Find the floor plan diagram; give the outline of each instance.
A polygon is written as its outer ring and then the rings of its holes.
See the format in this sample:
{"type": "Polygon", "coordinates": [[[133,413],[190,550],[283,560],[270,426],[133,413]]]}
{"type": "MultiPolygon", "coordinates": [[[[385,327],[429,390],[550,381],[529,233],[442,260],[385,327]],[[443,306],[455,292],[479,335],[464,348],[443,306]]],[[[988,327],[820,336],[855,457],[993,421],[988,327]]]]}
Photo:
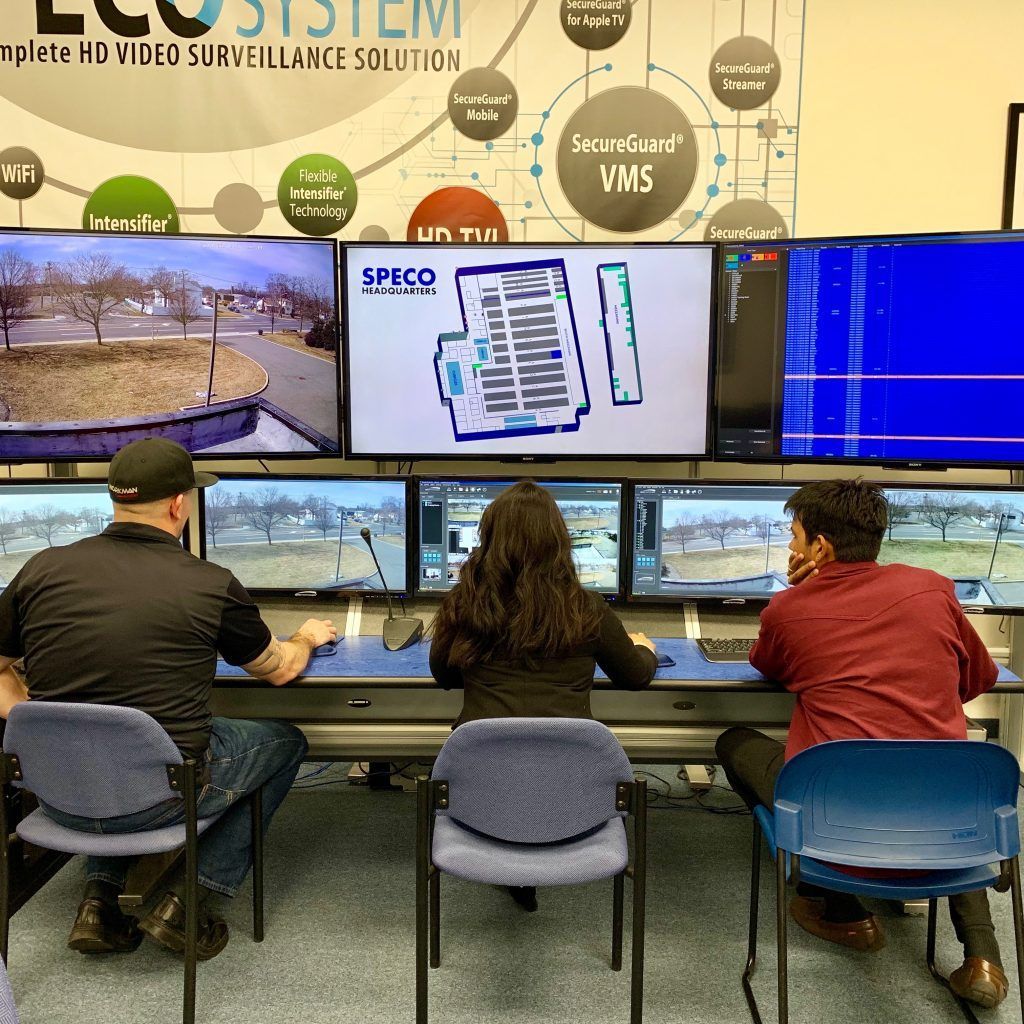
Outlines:
{"type": "Polygon", "coordinates": [[[580,417],[590,412],[590,402],[563,259],[553,259],[458,269],[456,276],[464,330],[440,334],[434,361],[441,399],[450,409],[456,441],[579,430],[580,417]]]}

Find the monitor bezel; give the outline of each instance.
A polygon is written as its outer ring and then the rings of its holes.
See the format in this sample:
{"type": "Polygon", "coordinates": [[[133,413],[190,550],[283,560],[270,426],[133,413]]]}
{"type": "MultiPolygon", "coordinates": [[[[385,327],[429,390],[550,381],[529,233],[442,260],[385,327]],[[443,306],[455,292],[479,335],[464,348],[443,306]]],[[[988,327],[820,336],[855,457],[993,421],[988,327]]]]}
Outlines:
{"type": "Polygon", "coordinates": [[[714,242],[596,242],[574,243],[541,242],[469,243],[425,243],[392,241],[375,243],[361,242],[339,242],[339,275],[342,306],[340,335],[342,382],[341,404],[345,458],[383,461],[396,460],[463,462],[497,461],[529,465],[573,461],[603,461],[658,462],[703,461],[711,458],[713,450],[712,415],[716,385],[717,337],[719,282],[719,244],[714,242]],[[648,455],[610,456],[606,453],[518,454],[505,452],[439,453],[412,451],[395,452],[353,451],[351,434],[352,422],[350,395],[348,256],[350,250],[380,249],[393,250],[421,250],[425,248],[462,248],[483,252],[498,250],[587,249],[611,250],[676,247],[711,250],[707,362],[708,373],[705,408],[705,438],[703,452],[648,455]]]}
{"type": "MultiPolygon", "coordinates": [[[[636,487],[653,485],[697,487],[750,487],[754,488],[791,487],[794,491],[815,480],[729,479],[692,478],[688,479],[656,478],[630,478],[629,483],[629,521],[628,525],[629,555],[623,579],[626,589],[626,602],[630,604],[652,604],[679,605],[690,603],[706,608],[760,609],[769,602],[774,595],[764,596],[662,595],[638,594],[633,591],[633,562],[635,531],[636,487]]],[[[939,483],[933,481],[888,480],[875,482],[884,490],[913,490],[925,492],[966,491],[993,491],[1019,493],[1024,497],[1024,485],[1007,484],[939,483]]],[[[981,605],[959,604],[963,610],[972,614],[999,615],[1024,615],[1024,603],[1001,605],[981,605]]]]}
{"type": "Polygon", "coordinates": [[[624,575],[625,564],[624,551],[628,535],[628,525],[625,521],[627,492],[630,480],[624,477],[582,477],[551,475],[528,475],[520,476],[496,474],[481,475],[467,474],[423,474],[413,476],[413,503],[408,507],[416,509],[411,526],[414,533],[415,544],[410,565],[413,594],[418,597],[444,598],[453,588],[431,589],[420,587],[420,490],[422,481],[464,481],[474,483],[483,483],[505,481],[514,484],[524,480],[529,480],[543,486],[547,484],[613,484],[620,486],[620,522],[618,560],[618,590],[613,593],[587,589],[612,604],[624,600],[626,591],[624,575]]]}
{"type": "MultiPolygon", "coordinates": [[[[338,452],[270,452],[190,453],[195,462],[229,462],[273,459],[304,460],[344,457],[344,446],[341,401],[341,327],[340,323],[341,303],[341,291],[338,273],[337,239],[265,234],[235,234],[204,232],[181,232],[163,235],[138,232],[114,232],[92,231],[79,228],[38,228],[15,226],[1,226],[0,232],[29,235],[46,235],[151,239],[162,237],[166,239],[178,238],[227,242],[284,242],[333,247],[332,279],[338,351],[335,354],[335,383],[337,412],[338,452]]],[[[44,458],[5,455],[0,450],[0,465],[11,465],[99,463],[109,462],[117,451],[104,455],[76,455],[70,454],[48,455],[44,458]]]]}
{"type": "Polygon", "coordinates": [[[727,284],[724,263],[727,251],[800,246],[812,247],[832,243],[839,246],[861,242],[877,242],[884,244],[905,240],[909,242],[950,240],[968,242],[975,239],[990,238],[995,241],[1024,241],[1024,229],[1010,230],[986,229],[982,230],[953,232],[899,233],[867,235],[817,236],[743,242],[719,242],[717,286],[719,290],[715,328],[714,398],[711,413],[712,419],[709,425],[713,435],[709,461],[732,464],[769,465],[873,466],[886,469],[906,470],[942,468],[999,469],[1011,470],[1024,468],[1024,451],[1019,461],[945,460],[933,459],[889,459],[858,457],[792,456],[780,455],[761,456],[727,454],[719,451],[719,412],[722,406],[720,393],[721,377],[718,364],[725,311],[725,291],[727,284]]]}
{"type": "MultiPolygon", "coordinates": [[[[29,477],[13,476],[11,477],[0,477],[0,489],[14,487],[40,487],[56,489],[64,487],[100,487],[105,491],[113,513],[113,505],[107,487],[106,477],[29,477]]],[[[180,540],[183,550],[192,555],[196,555],[191,543],[190,521],[187,521],[180,540]]],[[[102,530],[100,534],[90,534],[77,539],[82,540],[102,535],[102,530]]],[[[198,523],[198,506],[194,511],[198,523]]],[[[70,545],[57,545],[56,547],[65,547],[70,545]]]]}
{"type": "MultiPolygon", "coordinates": [[[[388,582],[393,597],[404,598],[411,596],[412,590],[408,585],[412,568],[412,549],[410,529],[410,502],[413,492],[411,478],[405,475],[389,474],[370,475],[354,474],[259,473],[217,472],[218,482],[265,480],[270,484],[276,481],[307,481],[323,480],[337,483],[346,481],[367,482],[400,482],[404,484],[405,496],[405,573],[407,586],[403,589],[395,588],[388,582]]],[[[248,593],[260,595],[288,596],[310,600],[320,600],[335,597],[350,598],[356,596],[386,600],[385,591],[354,588],[272,587],[250,586],[242,583],[248,593]]],[[[207,556],[205,488],[198,502],[199,549],[198,556],[207,561],[215,561],[207,556]]]]}

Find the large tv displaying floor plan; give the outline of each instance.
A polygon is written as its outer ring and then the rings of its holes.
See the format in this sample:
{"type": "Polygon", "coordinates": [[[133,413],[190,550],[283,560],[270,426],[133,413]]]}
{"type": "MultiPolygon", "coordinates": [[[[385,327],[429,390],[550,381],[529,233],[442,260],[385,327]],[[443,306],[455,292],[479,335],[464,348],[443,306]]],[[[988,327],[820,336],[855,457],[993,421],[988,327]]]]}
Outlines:
{"type": "Polygon", "coordinates": [[[344,312],[343,316],[346,452],[353,457],[659,458],[706,455],[713,249],[703,245],[564,246],[350,245],[343,250],[344,312]]]}

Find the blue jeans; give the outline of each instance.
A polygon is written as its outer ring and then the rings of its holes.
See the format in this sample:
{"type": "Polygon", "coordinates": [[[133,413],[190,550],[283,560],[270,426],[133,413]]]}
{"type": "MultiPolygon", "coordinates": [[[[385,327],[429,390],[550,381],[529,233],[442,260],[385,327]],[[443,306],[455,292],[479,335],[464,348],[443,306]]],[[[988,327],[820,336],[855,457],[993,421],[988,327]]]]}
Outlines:
{"type": "MultiPolygon", "coordinates": [[[[204,758],[209,769],[209,783],[201,788],[197,804],[199,818],[222,815],[198,840],[199,881],[204,887],[233,897],[252,864],[251,816],[246,796],[263,784],[263,825],[265,833],[274,814],[291,787],[309,747],[301,731],[289,723],[273,720],[242,720],[213,717],[210,743],[204,758]]],[[[44,805],[46,814],[65,827],[100,833],[117,834],[145,831],[184,822],[184,800],[173,797],[153,807],[122,817],[95,819],[68,814],[44,805]]],[[[87,881],[101,880],[122,888],[134,857],[88,857],[86,869],[87,881]]]]}

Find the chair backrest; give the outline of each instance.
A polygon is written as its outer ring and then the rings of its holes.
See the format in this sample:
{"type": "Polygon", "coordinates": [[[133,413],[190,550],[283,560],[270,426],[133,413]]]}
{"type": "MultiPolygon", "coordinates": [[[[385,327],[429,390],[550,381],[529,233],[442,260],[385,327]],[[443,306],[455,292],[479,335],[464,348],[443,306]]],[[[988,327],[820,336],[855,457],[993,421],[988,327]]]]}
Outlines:
{"type": "Polygon", "coordinates": [[[565,840],[591,830],[624,813],[616,809],[616,784],[632,781],[631,766],[619,742],[604,724],[584,719],[538,718],[508,718],[471,721],[457,727],[446,741],[434,765],[431,777],[449,781],[449,807],[436,813],[445,814],[479,832],[508,842],[545,843],[565,840]]]}
{"type": "Polygon", "coordinates": [[[165,765],[183,763],[181,754],[164,729],[150,715],[136,709],[103,705],[38,701],[18,703],[10,712],[3,741],[4,753],[18,755],[23,777],[19,784],[27,787],[45,803],[64,812],[94,819],[133,814],[180,794],[170,788],[165,765]]]}
{"type": "Polygon", "coordinates": [[[845,740],[825,743],[804,750],[786,763],[776,782],[774,813],[777,845],[783,850],[839,864],[925,870],[950,870],[988,864],[1017,855],[1020,845],[1016,807],[1020,770],[1016,758],[997,744],[974,741],[893,740],[845,740]]]}

